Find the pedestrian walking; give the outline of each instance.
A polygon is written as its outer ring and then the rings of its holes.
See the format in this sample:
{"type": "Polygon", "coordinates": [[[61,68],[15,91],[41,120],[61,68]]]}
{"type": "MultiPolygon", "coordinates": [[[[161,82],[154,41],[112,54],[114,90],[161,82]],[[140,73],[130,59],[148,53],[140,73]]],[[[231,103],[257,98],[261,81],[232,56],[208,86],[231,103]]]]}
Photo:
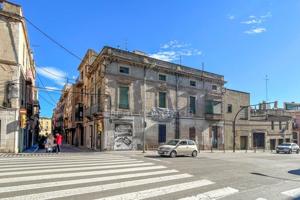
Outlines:
{"type": "Polygon", "coordinates": [[[54,144],[54,138],[53,134],[49,134],[45,142],[45,147],[47,154],[49,152],[53,152],[54,144]]]}
{"type": "Polygon", "coordinates": [[[61,134],[60,133],[56,133],[56,144],[57,146],[56,151],[57,153],[61,152],[62,139],[63,139],[61,134]]]}

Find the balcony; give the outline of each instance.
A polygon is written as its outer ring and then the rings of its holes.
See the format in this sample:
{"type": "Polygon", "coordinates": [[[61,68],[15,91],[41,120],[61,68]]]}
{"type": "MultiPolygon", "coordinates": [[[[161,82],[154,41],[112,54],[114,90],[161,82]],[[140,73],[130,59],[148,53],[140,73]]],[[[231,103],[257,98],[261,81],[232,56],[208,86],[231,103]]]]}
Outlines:
{"type": "Polygon", "coordinates": [[[218,121],[223,119],[222,114],[222,102],[220,101],[210,100],[206,100],[205,103],[205,119],[208,120],[218,121]]]}
{"type": "Polygon", "coordinates": [[[92,106],[91,109],[92,114],[95,115],[100,114],[100,112],[102,112],[101,106],[98,104],[96,104],[92,106]]]}
{"type": "Polygon", "coordinates": [[[291,114],[282,109],[251,109],[250,112],[250,117],[252,121],[288,121],[292,119],[291,114]]]}
{"type": "Polygon", "coordinates": [[[92,114],[91,107],[86,107],[84,110],[84,117],[86,117],[90,118],[92,114]]]}
{"type": "Polygon", "coordinates": [[[79,122],[83,121],[83,105],[80,103],[79,103],[75,105],[75,121],[79,122]]]}
{"type": "Polygon", "coordinates": [[[223,120],[222,114],[205,113],[205,119],[207,120],[218,121],[223,120]]]}

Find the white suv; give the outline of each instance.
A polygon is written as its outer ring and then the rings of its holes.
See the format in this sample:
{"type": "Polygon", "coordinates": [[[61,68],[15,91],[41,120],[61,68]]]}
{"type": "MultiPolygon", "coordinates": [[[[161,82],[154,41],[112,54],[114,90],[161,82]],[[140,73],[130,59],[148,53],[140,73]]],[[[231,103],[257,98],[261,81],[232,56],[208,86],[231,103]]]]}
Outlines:
{"type": "Polygon", "coordinates": [[[196,157],[198,153],[198,149],[196,144],[193,140],[181,139],[175,139],[168,141],[166,144],[159,146],[158,150],[158,154],[161,156],[169,156],[173,158],[177,156],[178,155],[187,155],[191,156],[196,157]]]}
{"type": "Polygon", "coordinates": [[[292,154],[290,153],[296,152],[298,154],[300,150],[298,145],[295,143],[283,143],[279,145],[278,145],[276,149],[276,153],[278,153],[282,152],[292,154]]]}

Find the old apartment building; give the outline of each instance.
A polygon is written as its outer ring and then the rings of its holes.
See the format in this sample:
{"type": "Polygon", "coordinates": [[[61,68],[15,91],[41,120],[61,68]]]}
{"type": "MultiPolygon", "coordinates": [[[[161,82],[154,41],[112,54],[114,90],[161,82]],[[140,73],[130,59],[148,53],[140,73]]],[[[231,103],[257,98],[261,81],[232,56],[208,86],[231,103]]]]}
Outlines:
{"type": "Polygon", "coordinates": [[[224,87],[224,76],[152,58],[139,51],[130,52],[105,46],[98,55],[94,50],[88,50],[78,69],[80,75],[74,84],[65,88],[54,114],[54,119],[57,129],[63,130],[68,143],[97,150],[126,150],[149,149],[154,148],[170,139],[179,138],[189,138],[196,141],[200,149],[232,149],[234,142],[236,149],[273,149],[278,144],[292,139],[293,119],[282,109],[268,107],[263,104],[256,108],[250,107],[243,109],[236,119],[236,131],[233,135],[233,122],[236,114],[242,106],[250,106],[250,93],[228,89],[224,87]]]}
{"type": "Polygon", "coordinates": [[[40,117],[40,121],[39,119],[40,125],[40,130],[39,135],[48,136],[46,135],[51,134],[52,130],[52,122],[51,118],[44,117],[40,117]]]}
{"type": "Polygon", "coordinates": [[[0,152],[20,152],[29,147],[37,140],[39,126],[38,121],[39,106],[37,90],[34,88],[36,75],[35,66],[32,53],[30,47],[26,24],[23,18],[22,8],[18,5],[5,1],[0,1],[0,36],[1,40],[0,45],[0,126],[0,152]]]}

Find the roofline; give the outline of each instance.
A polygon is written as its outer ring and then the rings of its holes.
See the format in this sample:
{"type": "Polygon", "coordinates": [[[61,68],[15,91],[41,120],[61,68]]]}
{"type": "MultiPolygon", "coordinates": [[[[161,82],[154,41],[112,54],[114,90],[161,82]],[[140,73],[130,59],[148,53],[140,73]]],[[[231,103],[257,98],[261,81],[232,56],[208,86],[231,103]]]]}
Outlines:
{"type": "Polygon", "coordinates": [[[250,95],[250,93],[248,92],[241,91],[227,88],[225,89],[228,90],[235,92],[242,93],[250,95]]]}
{"type": "MultiPolygon", "coordinates": [[[[203,73],[201,72],[205,73],[220,77],[220,78],[224,78],[224,76],[219,74],[214,73],[202,70],[192,67],[186,66],[187,65],[178,64],[171,62],[166,61],[154,58],[147,55],[142,55],[138,54],[128,51],[122,49],[118,49],[110,46],[104,46],[100,52],[99,55],[102,54],[105,49],[111,49],[124,52],[125,53],[131,54],[133,55],[142,57],[147,58],[154,60],[155,60],[169,64],[175,65],[179,65],[178,66],[193,70],[197,70],[198,72],[203,73]]],[[[225,79],[224,82],[226,82],[225,79]]]]}

